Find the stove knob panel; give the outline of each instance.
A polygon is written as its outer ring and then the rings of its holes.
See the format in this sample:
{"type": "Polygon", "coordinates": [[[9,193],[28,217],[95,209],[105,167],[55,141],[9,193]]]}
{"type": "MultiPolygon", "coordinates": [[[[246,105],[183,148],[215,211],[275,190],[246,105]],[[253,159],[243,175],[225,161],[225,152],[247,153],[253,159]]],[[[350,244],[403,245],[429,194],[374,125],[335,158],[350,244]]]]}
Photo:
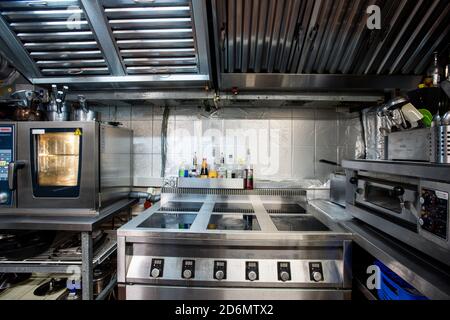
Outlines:
{"type": "Polygon", "coordinates": [[[224,271],[220,270],[216,271],[215,275],[215,279],[219,280],[223,280],[225,276],[225,275],[224,271]]]}
{"type": "Polygon", "coordinates": [[[164,260],[165,259],[152,259],[151,264],[151,269],[150,276],[153,278],[159,278],[163,276],[164,260]]]}
{"type": "Polygon", "coordinates": [[[291,280],[291,275],[290,262],[279,262],[277,263],[278,273],[278,280],[281,281],[285,282],[291,280]]]}
{"type": "Polygon", "coordinates": [[[257,280],[258,277],[256,272],[254,271],[250,271],[248,274],[248,278],[250,281],[254,281],[257,280]]]}
{"type": "Polygon", "coordinates": [[[151,277],[156,278],[158,278],[160,274],[160,270],[156,268],[153,268],[151,271],[151,277]]]}
{"type": "Polygon", "coordinates": [[[315,282],[319,282],[324,280],[323,273],[322,263],[320,262],[310,262],[309,265],[310,276],[310,280],[315,282]]]}
{"type": "Polygon", "coordinates": [[[182,265],[182,275],[181,273],[182,278],[186,279],[190,279],[195,277],[195,260],[183,260],[182,265]]]}
{"type": "Polygon", "coordinates": [[[318,282],[322,281],[323,278],[321,273],[317,271],[315,273],[314,271],[312,275],[314,280],[314,281],[318,282]]]}
{"type": "Polygon", "coordinates": [[[281,271],[280,277],[283,282],[290,280],[290,276],[288,272],[283,271],[282,273],[281,271]]]}
{"type": "Polygon", "coordinates": [[[227,262],[225,261],[214,261],[214,279],[218,280],[222,280],[226,279],[227,262]]]}
{"type": "Polygon", "coordinates": [[[258,262],[251,261],[253,262],[246,262],[246,280],[255,281],[255,280],[259,280],[258,269],[258,262]]]}
{"type": "Polygon", "coordinates": [[[192,276],[192,271],[188,269],[187,269],[183,271],[183,278],[188,279],[190,279],[192,276]]]}

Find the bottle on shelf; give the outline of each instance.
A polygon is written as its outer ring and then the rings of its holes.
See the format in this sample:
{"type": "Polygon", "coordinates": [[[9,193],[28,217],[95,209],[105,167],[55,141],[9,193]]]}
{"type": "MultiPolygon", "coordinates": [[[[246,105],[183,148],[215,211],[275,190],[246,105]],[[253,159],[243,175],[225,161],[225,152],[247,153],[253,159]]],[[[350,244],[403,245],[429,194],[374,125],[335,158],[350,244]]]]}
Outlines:
{"type": "Polygon", "coordinates": [[[186,171],[187,173],[186,167],[184,163],[185,162],[182,162],[179,167],[179,172],[178,176],[181,177],[186,177],[186,171]]]}
{"type": "Polygon", "coordinates": [[[236,168],[236,178],[241,179],[245,178],[244,177],[245,165],[245,163],[243,159],[239,159],[238,162],[238,164],[236,168]]]}
{"type": "Polygon", "coordinates": [[[226,178],[231,179],[231,178],[235,178],[234,166],[234,162],[233,155],[231,154],[229,154],[228,159],[227,169],[226,178]]]}
{"type": "Polygon", "coordinates": [[[218,171],[217,169],[218,178],[222,179],[226,178],[226,173],[225,158],[222,152],[221,154],[219,164],[218,171]]]}
{"type": "Polygon", "coordinates": [[[433,53],[434,57],[433,62],[427,72],[427,76],[424,82],[426,86],[433,87],[438,87],[440,82],[441,82],[441,78],[443,74],[443,69],[440,67],[439,62],[439,56],[438,52],[433,53]]]}
{"type": "Polygon", "coordinates": [[[202,178],[208,178],[208,167],[206,158],[203,158],[201,169],[200,176],[202,178]]]}
{"type": "Polygon", "coordinates": [[[195,152],[192,160],[192,164],[190,176],[193,177],[197,177],[198,175],[198,171],[197,173],[198,168],[198,164],[197,155],[195,152]]]}
{"type": "Polygon", "coordinates": [[[246,170],[245,178],[246,176],[245,183],[245,189],[249,190],[253,190],[254,186],[254,176],[253,165],[249,164],[246,170]]]}

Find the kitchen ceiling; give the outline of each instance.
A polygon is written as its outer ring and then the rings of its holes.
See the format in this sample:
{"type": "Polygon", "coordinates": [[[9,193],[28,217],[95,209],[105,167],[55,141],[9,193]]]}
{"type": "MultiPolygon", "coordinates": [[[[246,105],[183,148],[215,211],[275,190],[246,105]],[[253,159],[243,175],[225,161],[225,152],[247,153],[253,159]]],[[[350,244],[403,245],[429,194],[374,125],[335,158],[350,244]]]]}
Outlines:
{"type": "Polygon", "coordinates": [[[87,91],[114,89],[119,90],[158,88],[158,90],[188,88],[200,91],[209,86],[226,92],[255,91],[274,92],[351,92],[384,91],[390,89],[411,89],[415,87],[430,64],[433,51],[444,51],[450,40],[450,2],[446,0],[209,0],[50,0],[7,1],[0,0],[0,50],[33,84],[44,85],[55,83],[67,84],[74,90],[87,91]],[[369,30],[366,25],[368,15],[365,9],[374,4],[381,8],[381,30],[369,30]]]}
{"type": "Polygon", "coordinates": [[[27,1],[0,1],[0,29],[5,55],[13,60],[14,65],[35,84],[63,83],[82,88],[147,86],[170,87],[176,86],[199,87],[207,85],[209,81],[209,57],[207,45],[206,8],[203,0],[79,0],[48,0],[44,1],[31,0],[27,1]]]}

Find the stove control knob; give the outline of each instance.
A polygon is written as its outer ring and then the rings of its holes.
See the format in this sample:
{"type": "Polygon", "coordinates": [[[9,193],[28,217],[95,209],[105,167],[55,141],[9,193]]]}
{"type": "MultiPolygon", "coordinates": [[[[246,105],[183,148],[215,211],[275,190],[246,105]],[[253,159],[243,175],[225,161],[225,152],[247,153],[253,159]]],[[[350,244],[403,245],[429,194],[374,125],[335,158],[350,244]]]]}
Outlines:
{"type": "Polygon", "coordinates": [[[225,275],[224,271],[220,270],[218,270],[215,274],[215,278],[218,280],[223,280],[225,276],[225,275]]]}
{"type": "Polygon", "coordinates": [[[251,281],[255,281],[257,278],[257,273],[254,271],[250,271],[248,274],[248,279],[251,281]]]}
{"type": "Polygon", "coordinates": [[[284,271],[280,273],[280,277],[283,282],[288,281],[290,278],[289,273],[285,271],[284,271]]]}
{"type": "Polygon", "coordinates": [[[192,271],[188,269],[185,269],[183,272],[183,278],[188,279],[190,279],[192,276],[192,271]]]}
{"type": "Polygon", "coordinates": [[[8,194],[4,192],[3,192],[1,193],[0,194],[0,204],[3,204],[8,202],[8,194]]]}
{"type": "Polygon", "coordinates": [[[312,274],[314,281],[318,282],[321,281],[322,281],[323,278],[321,273],[317,271],[316,271],[312,274]]]}
{"type": "Polygon", "coordinates": [[[156,278],[158,278],[160,275],[160,270],[157,268],[153,268],[151,271],[151,277],[156,278]]]}
{"type": "Polygon", "coordinates": [[[423,218],[420,218],[418,221],[420,226],[424,226],[425,222],[423,218]]]}

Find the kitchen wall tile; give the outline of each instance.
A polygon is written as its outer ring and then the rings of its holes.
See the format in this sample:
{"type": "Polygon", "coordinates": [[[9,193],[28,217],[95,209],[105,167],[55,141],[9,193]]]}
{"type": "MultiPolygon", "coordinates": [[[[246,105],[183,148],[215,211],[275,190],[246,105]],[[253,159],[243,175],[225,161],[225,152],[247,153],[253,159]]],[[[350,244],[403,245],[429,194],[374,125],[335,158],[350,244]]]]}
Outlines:
{"type": "MultiPolygon", "coordinates": [[[[159,105],[155,105],[153,108],[153,119],[158,120],[162,120],[163,118],[164,110],[164,106],[159,105]]],[[[172,117],[174,118],[171,120],[175,120],[175,114],[172,112],[173,108],[172,107],[169,116],[172,117]]]]}
{"type": "Polygon", "coordinates": [[[131,116],[133,121],[137,121],[152,120],[153,118],[153,107],[149,105],[133,105],[131,111],[131,116]]]}
{"type": "Polygon", "coordinates": [[[161,153],[161,135],[162,121],[160,120],[153,120],[152,125],[152,134],[151,138],[152,142],[152,153],[156,154],[157,153],[161,153]]]}
{"type": "Polygon", "coordinates": [[[293,146],[293,155],[292,159],[293,169],[293,177],[297,179],[314,178],[314,164],[315,156],[314,152],[315,150],[314,146],[305,147],[301,147],[293,146]]]}
{"type": "Polygon", "coordinates": [[[153,144],[152,146],[153,141],[152,137],[153,137],[153,121],[132,121],[132,127],[134,136],[133,143],[133,147],[134,153],[153,153],[153,144]]]}
{"type": "Polygon", "coordinates": [[[152,155],[150,154],[134,154],[133,159],[133,176],[137,178],[148,178],[152,176],[152,155]]]}
{"type": "Polygon", "coordinates": [[[195,134],[195,127],[196,123],[195,121],[183,120],[182,121],[176,120],[175,123],[175,137],[174,148],[173,153],[181,153],[189,157],[197,150],[198,142],[197,137],[195,134]]]}
{"type": "Polygon", "coordinates": [[[315,121],[310,119],[293,119],[293,145],[298,147],[299,146],[315,146],[315,121]]]}
{"type": "Polygon", "coordinates": [[[130,121],[131,119],[131,111],[132,107],[130,106],[114,106],[110,107],[110,112],[111,120],[116,121],[130,121]]]}
{"type": "Polygon", "coordinates": [[[153,154],[152,157],[153,160],[152,161],[153,166],[152,167],[152,176],[153,178],[157,178],[161,177],[161,166],[162,168],[161,161],[161,154],[153,154]]]}
{"type": "Polygon", "coordinates": [[[316,146],[323,146],[336,147],[338,142],[337,120],[335,119],[324,119],[326,120],[320,119],[322,120],[316,120],[315,125],[316,146]]]}

